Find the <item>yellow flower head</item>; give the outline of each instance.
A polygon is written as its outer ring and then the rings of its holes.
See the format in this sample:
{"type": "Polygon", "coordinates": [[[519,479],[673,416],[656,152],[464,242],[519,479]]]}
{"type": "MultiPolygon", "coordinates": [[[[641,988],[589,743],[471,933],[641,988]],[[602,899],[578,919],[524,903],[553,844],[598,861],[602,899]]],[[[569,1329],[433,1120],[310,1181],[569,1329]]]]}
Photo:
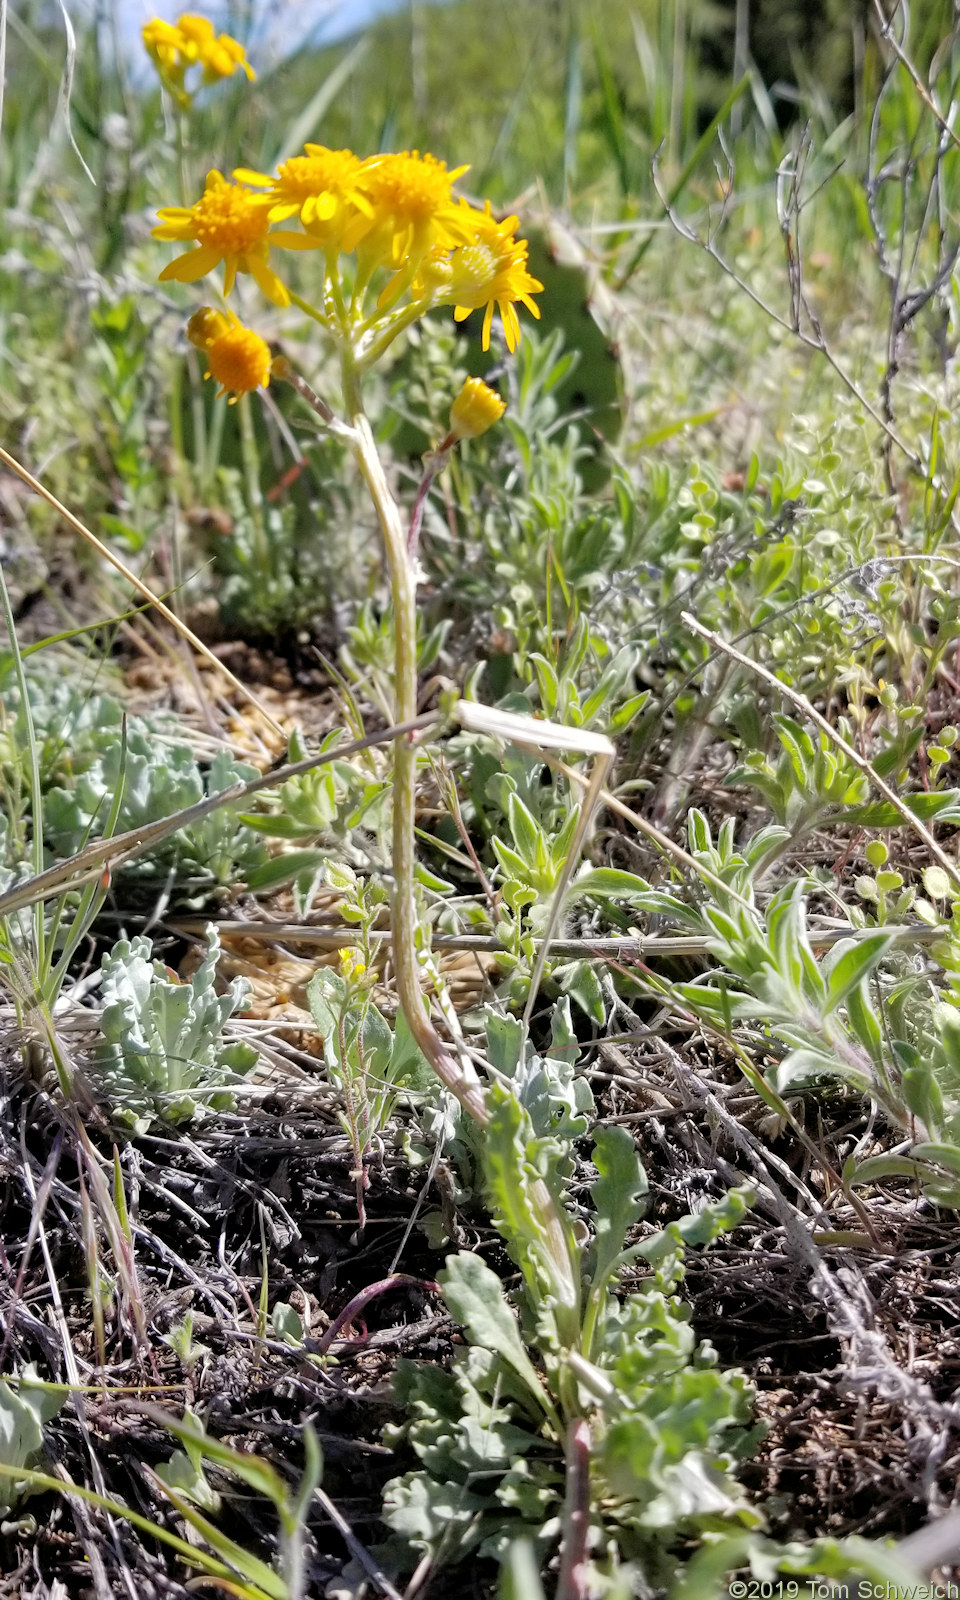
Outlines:
{"type": "Polygon", "coordinates": [[[450,415],[450,426],[452,434],[459,440],[477,437],[486,432],[500,420],[507,407],[499,394],[480,379],[472,376],[465,381],[459,394],[453,402],[450,415]]]}
{"type": "Polygon", "coordinates": [[[292,157],[281,164],[276,178],[248,169],[237,169],[233,175],[238,181],[269,190],[271,221],[282,221],[297,215],[310,234],[325,248],[339,247],[348,224],[359,217],[364,224],[373,220],[373,208],[357,182],[364,163],[349,150],[333,150],[314,144],[307,144],[303,155],[292,157]]]}
{"type": "Polygon", "coordinates": [[[268,385],[270,377],[271,357],[269,346],[258,334],[242,325],[232,312],[203,307],[191,316],[186,329],[189,341],[206,353],[209,371],[205,374],[219,382],[218,398],[228,393],[230,404],[234,404],[240,395],[268,385]]]}
{"type": "Polygon", "coordinates": [[[195,282],[223,262],[224,267],[224,292],[229,294],[238,271],[250,273],[268,299],[280,306],[289,305],[289,293],[268,265],[269,197],[251,195],[246,189],[230,184],[217,170],[208,174],[203,197],[191,207],[172,207],[159,210],[160,225],[153,230],[154,236],[162,240],[196,243],[198,247],[178,257],[160,273],[160,281],[195,282]]]}
{"type": "Polygon", "coordinates": [[[485,308],[482,330],[482,349],[489,349],[491,324],[495,307],[499,310],[508,348],[513,353],[522,336],[514,302],[521,301],[535,318],[539,318],[541,312],[530,296],[544,288],[528,271],[528,242],[513,235],[519,219],[513,215],[498,224],[492,216],[488,201],[483,213],[469,212],[474,224],[474,237],[454,251],[449,261],[449,274],[434,272],[437,303],[454,303],[456,321],[463,321],[473,310],[485,308]]]}
{"type": "Polygon", "coordinates": [[[465,215],[469,208],[453,203],[452,183],[468,169],[465,165],[449,171],[444,163],[427,154],[421,157],[417,151],[373,156],[363,163],[359,186],[370,205],[370,217],[361,216],[344,238],[344,250],[360,247],[371,263],[399,269],[380,297],[381,306],[391,303],[408,287],[425,255],[433,249],[451,249],[469,239],[471,231],[465,215]]]}

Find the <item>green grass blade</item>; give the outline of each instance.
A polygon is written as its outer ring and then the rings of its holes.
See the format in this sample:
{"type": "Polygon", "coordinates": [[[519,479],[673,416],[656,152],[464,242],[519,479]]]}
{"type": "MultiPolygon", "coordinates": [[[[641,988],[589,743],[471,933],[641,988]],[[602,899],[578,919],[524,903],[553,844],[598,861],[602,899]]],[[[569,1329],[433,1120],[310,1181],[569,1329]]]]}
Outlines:
{"type": "MultiPolygon", "coordinates": [[[[733,88],[701,136],[683,167],[675,183],[668,193],[669,204],[673,206],[682,195],[701,160],[715,139],[718,130],[738,102],[751,86],[752,73],[747,71],[733,88]]],[[[615,286],[618,292],[629,282],[653,241],[654,235],[650,233],[641,241],[615,286]]]]}

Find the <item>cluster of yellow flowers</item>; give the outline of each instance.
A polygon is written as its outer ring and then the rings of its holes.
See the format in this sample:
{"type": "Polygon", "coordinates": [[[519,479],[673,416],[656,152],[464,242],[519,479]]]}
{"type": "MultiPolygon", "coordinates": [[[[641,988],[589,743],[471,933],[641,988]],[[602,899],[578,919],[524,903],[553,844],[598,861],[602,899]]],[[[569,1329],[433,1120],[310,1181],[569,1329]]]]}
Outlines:
{"type": "Polygon", "coordinates": [[[457,321],[483,309],[482,344],[488,349],[494,310],[499,312],[508,347],[512,352],[521,338],[517,302],[539,317],[533,295],[543,288],[528,270],[528,242],[516,237],[517,217],[496,221],[487,202],[481,211],[453,193],[453,183],[467,168],[448,169],[443,162],[417,151],[375,155],[364,160],[349,151],[308,144],[302,154],[284,161],[275,176],[241,168],[230,182],[218,171],[209,172],[202,197],[193,206],[164,208],[154,233],[157,238],[195,246],[166,266],[160,279],[194,282],[223,264],[225,293],[229,295],[238,272],[251,274],[265,295],[277,306],[289,305],[291,294],[271,264],[271,249],[321,252],[324,282],[335,300],[321,319],[354,336],[365,331],[408,296],[406,321],[440,305],[452,305],[457,321]],[[338,257],[355,255],[351,308],[343,305],[338,257]],[[363,317],[363,298],[378,270],[389,274],[371,317],[363,317]],[[298,218],[302,231],[275,226],[298,218]]]}
{"type": "Polygon", "coordinates": [[[243,46],[227,34],[216,35],[212,25],[206,18],[192,13],[183,13],[175,25],[156,18],[145,24],[142,30],[143,41],[161,79],[183,107],[188,106],[191,98],[185,87],[186,72],[195,65],[202,67],[202,83],[208,83],[229,77],[239,66],[251,82],[256,75],[247,61],[243,46]]]}
{"type": "Polygon", "coordinates": [[[342,947],[339,952],[339,965],[341,976],[348,980],[358,980],[366,975],[367,969],[362,957],[362,952],[354,947],[342,947]]]}

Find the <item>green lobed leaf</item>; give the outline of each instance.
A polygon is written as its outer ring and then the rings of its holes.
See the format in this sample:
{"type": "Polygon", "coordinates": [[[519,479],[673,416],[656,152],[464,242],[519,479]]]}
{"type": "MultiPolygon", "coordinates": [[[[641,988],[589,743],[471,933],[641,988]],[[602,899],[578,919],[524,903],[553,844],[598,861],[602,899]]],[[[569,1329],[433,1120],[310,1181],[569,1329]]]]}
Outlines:
{"type": "Polygon", "coordinates": [[[509,1307],[499,1277],[477,1256],[466,1251],[449,1258],[438,1279],[444,1299],[454,1318],[465,1328],[474,1343],[497,1352],[522,1380],[539,1407],[549,1414],[553,1407],[523,1345],[515,1315],[509,1307]]]}
{"type": "MultiPolygon", "coordinates": [[[[586,1270],[590,1280],[589,1297],[592,1311],[604,1294],[621,1258],[627,1232],[641,1217],[648,1190],[647,1179],[631,1136],[625,1128],[614,1125],[599,1128],[595,1136],[593,1160],[599,1174],[591,1189],[594,1212],[594,1237],[587,1259],[586,1270]]],[[[584,1342],[583,1355],[590,1357],[592,1339],[584,1342]]]]}

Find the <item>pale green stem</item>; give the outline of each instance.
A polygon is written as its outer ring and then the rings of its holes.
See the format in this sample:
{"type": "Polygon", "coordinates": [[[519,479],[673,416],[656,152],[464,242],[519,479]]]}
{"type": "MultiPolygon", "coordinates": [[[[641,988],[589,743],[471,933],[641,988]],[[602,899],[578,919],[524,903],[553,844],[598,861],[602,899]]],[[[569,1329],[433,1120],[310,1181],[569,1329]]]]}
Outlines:
{"type": "Polygon", "coordinates": [[[330,325],[328,317],[309,302],[292,290],[288,288],[291,303],[330,332],[330,325]]]}
{"type": "MultiPolygon", "coordinates": [[[[365,349],[361,349],[358,365],[361,371],[365,371],[379,360],[402,331],[423,316],[428,307],[424,301],[414,303],[395,314],[379,337],[365,349]]],[[[364,324],[360,336],[363,337],[375,327],[379,317],[373,317],[364,324]]]]}
{"type": "Polygon", "coordinates": [[[181,206],[187,208],[191,204],[188,195],[187,166],[186,116],[182,105],[177,104],[175,115],[177,166],[181,206]]]}
{"type": "Polygon", "coordinates": [[[349,318],[343,295],[342,285],[337,267],[336,253],[331,251],[326,254],[326,266],[327,278],[333,303],[339,323],[345,334],[349,331],[349,318]]]}
{"type": "MultiPolygon", "coordinates": [[[[414,1039],[447,1089],[454,1094],[469,1114],[483,1126],[490,1120],[481,1084],[467,1072],[440,1037],[429,1018],[421,987],[421,970],[417,957],[418,920],[415,893],[415,827],[417,748],[412,738],[404,737],[394,742],[393,801],[393,955],[399,1000],[414,1039]]],[[[395,718],[402,722],[417,715],[417,632],[416,581],[400,510],[390,488],[360,396],[357,371],[349,354],[343,356],[343,389],[355,457],[375,505],[382,532],[391,585],[395,639],[395,718]]]]}
{"type": "Polygon", "coordinates": [[[260,479],[260,466],[251,410],[251,397],[247,392],[239,396],[237,407],[240,421],[241,451],[246,483],[246,495],[253,531],[257,563],[262,580],[266,581],[271,574],[271,553],[265,527],[264,508],[260,479]]]}

